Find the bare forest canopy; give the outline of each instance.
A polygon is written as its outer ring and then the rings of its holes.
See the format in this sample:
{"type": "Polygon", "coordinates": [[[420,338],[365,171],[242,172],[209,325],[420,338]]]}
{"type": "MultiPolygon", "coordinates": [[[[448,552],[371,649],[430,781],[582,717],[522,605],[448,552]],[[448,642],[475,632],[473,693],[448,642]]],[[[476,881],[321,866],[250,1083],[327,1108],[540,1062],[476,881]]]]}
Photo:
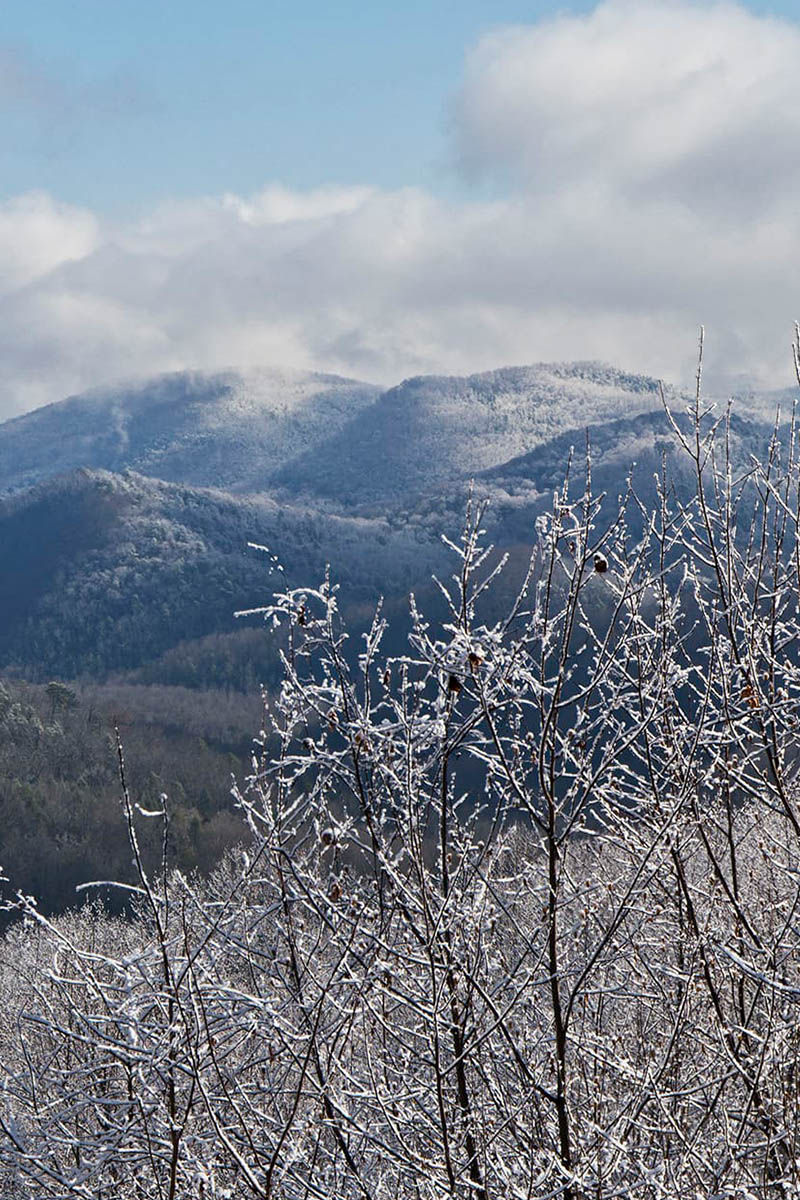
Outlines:
{"type": "MultiPolygon", "coordinates": [[[[0,1176],[4,1197],[155,1198],[249,1196],[272,1200],[414,1200],[789,1198],[800,1188],[800,957],[800,448],[794,423],[773,430],[706,407],[699,389],[688,413],[621,419],[646,471],[630,474],[607,426],[598,456],[578,449],[553,490],[555,440],[485,465],[455,527],[458,487],[452,478],[438,511],[448,514],[433,593],[414,596],[400,636],[391,609],[347,611],[347,589],[328,571],[282,582],[257,612],[279,651],[252,767],[233,795],[243,842],[202,879],[174,866],[175,810],[168,796],[137,793],[119,742],[120,814],[134,875],[114,889],[106,875],[82,895],[119,894],[130,912],[113,916],[98,903],[49,919],[26,893],[12,899],[14,862],[6,861],[12,926],[0,948],[0,1176]]],[[[407,534],[422,501],[410,494],[386,525],[407,534]]],[[[76,708],[53,684],[38,700],[73,721],[76,708]]]]}

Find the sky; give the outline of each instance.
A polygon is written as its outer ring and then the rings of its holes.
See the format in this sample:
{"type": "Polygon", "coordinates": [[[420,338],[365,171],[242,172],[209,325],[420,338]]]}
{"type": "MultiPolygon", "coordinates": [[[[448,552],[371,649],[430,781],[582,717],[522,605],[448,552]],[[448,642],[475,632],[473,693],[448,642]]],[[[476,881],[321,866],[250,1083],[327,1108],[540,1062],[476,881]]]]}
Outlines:
{"type": "Polygon", "coordinates": [[[266,365],[330,371],[390,384],[409,374],[466,372],[531,361],[598,359],[679,382],[692,373],[698,325],[706,326],[708,377],[719,389],[792,384],[791,337],[800,306],[794,279],[800,248],[800,5],[672,0],[601,0],[600,4],[464,0],[278,3],[273,0],[118,0],[5,0],[0,13],[0,417],[11,416],[76,391],[166,371],[266,365]]]}

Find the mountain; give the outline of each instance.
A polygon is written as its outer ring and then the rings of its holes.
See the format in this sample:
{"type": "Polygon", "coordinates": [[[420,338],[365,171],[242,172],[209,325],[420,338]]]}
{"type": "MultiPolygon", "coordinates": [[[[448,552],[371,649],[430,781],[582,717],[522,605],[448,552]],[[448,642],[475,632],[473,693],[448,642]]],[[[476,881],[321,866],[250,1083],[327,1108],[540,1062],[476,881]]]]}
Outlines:
{"type": "MultiPolygon", "coordinates": [[[[406,648],[408,593],[413,589],[433,623],[445,615],[431,573],[446,580],[454,566],[440,535],[458,536],[470,487],[490,501],[484,522],[489,538],[509,556],[509,566],[488,604],[502,604],[529,560],[537,515],[551,506],[573,446],[572,494],[581,490],[586,429],[592,447],[593,489],[610,494],[610,513],[631,469],[645,507],[655,504],[654,477],[665,453],[677,493],[690,491],[686,458],[676,451],[655,381],[594,363],[508,368],[465,378],[420,377],[386,391],[332,376],[274,372],[172,375],[132,387],[89,392],[0,425],[0,863],[13,864],[15,884],[40,896],[49,912],[73,903],[76,881],[127,875],[130,857],[119,812],[114,725],[121,724],[132,797],[149,811],[171,797],[171,854],[184,871],[207,870],[242,833],[227,796],[231,771],[241,779],[248,771],[247,747],[258,728],[259,684],[271,691],[282,673],[275,645],[256,615],[236,621],[234,611],[266,604],[276,588],[315,586],[330,562],[349,636],[344,653],[356,655],[380,595],[391,624],[384,645],[390,654],[406,648]]],[[[763,456],[770,434],[760,397],[749,397],[734,411],[729,438],[736,463],[763,456]]],[[[602,617],[609,584],[592,577],[591,612],[602,617]]],[[[143,853],[155,868],[161,848],[153,834],[143,853]]],[[[632,509],[627,528],[635,537],[637,514],[632,509]]]]}
{"type": "Polygon", "coordinates": [[[83,467],[118,472],[128,470],[167,481],[242,493],[271,492],[291,502],[301,495],[343,510],[358,506],[383,506],[499,464],[529,450],[564,430],[657,408],[660,404],[657,381],[588,362],[509,368],[466,377],[419,376],[384,392],[369,384],[327,375],[273,371],[216,374],[178,373],[128,387],[102,389],[75,396],[0,424],[0,494],[16,493],[49,478],[83,467]]]}
{"type": "MultiPolygon", "coordinates": [[[[551,507],[554,490],[562,486],[567,460],[572,457],[570,494],[576,500],[584,489],[587,438],[590,450],[593,494],[607,496],[607,515],[612,516],[630,481],[644,510],[651,511],[659,504],[656,477],[661,475],[664,460],[670,489],[681,499],[694,491],[694,466],[678,445],[666,413],[657,411],[595,424],[557,436],[531,451],[483,472],[475,481],[477,493],[491,499],[487,524],[494,540],[503,545],[529,535],[533,519],[546,507],[551,507]]],[[[728,442],[734,476],[744,472],[754,459],[765,461],[774,427],[759,419],[739,415],[734,410],[731,415],[728,442]]],[[[642,513],[636,504],[630,507],[626,526],[632,535],[641,531],[642,513]]],[[[686,436],[691,436],[691,417],[681,412],[672,415],[686,436]]]]}
{"type": "Polygon", "coordinates": [[[219,491],[149,479],[130,472],[122,476],[102,471],[80,470],[47,482],[0,503],[0,669],[14,668],[31,677],[105,676],[108,672],[141,667],[179,643],[234,629],[234,611],[264,604],[276,588],[317,584],[329,561],[349,603],[373,603],[383,591],[405,594],[440,554],[438,543],[421,544],[410,530],[392,529],[383,518],[345,518],[277,503],[268,497],[238,497],[219,491]],[[271,570],[270,556],[247,547],[250,541],[277,551],[284,571],[271,570]]]}
{"type": "Polygon", "coordinates": [[[331,436],[285,464],[272,478],[289,495],[305,494],[346,507],[390,506],[451,482],[463,480],[535,448],[564,431],[660,408],[659,384],[653,379],[625,373],[593,362],[507,368],[461,378],[429,376],[410,379],[383,394],[331,436]]]}
{"type": "MultiPolygon", "coordinates": [[[[253,629],[233,620],[234,611],[264,604],[276,587],[314,585],[329,562],[358,631],[380,595],[397,612],[445,561],[440,535],[459,532],[471,479],[491,503],[486,525],[497,544],[517,547],[521,559],[533,538],[533,523],[560,483],[571,446],[577,447],[573,477],[579,487],[585,430],[590,430],[595,488],[617,496],[635,459],[637,485],[646,503],[654,503],[653,477],[666,450],[678,488],[687,468],[674,449],[656,381],[593,363],[508,368],[463,378],[419,377],[380,394],[371,386],[330,376],[261,372],[244,375],[174,375],[132,388],[89,393],[0,425],[0,587],[0,668],[34,678],[105,678],[121,672],[146,684],[249,689],[273,677],[277,667],[253,629]],[[270,557],[247,548],[249,541],[268,546],[286,572],[269,574],[270,557]]],[[[769,426],[734,415],[732,438],[738,458],[764,454],[769,426]]]]}
{"type": "Polygon", "coordinates": [[[48,478],[83,467],[120,471],[128,468],[163,480],[223,488],[239,493],[263,491],[275,470],[336,432],[380,394],[374,386],[329,375],[266,370],[212,374],[185,372],[160,377],[134,386],[100,389],[51,404],[0,425],[0,493],[15,493],[48,478]]]}

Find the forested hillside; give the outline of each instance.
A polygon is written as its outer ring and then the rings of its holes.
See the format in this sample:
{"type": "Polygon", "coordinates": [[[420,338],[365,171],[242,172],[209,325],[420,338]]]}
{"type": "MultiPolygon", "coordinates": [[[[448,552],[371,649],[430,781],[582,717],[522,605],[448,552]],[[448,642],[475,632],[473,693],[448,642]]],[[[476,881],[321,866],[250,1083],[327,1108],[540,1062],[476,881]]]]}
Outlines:
{"type": "Polygon", "coordinates": [[[34,679],[104,677],[134,670],[161,682],[241,688],[268,681],[273,666],[232,613],[264,602],[276,580],[277,558],[288,579],[317,579],[330,561],[351,610],[367,611],[381,595],[397,610],[412,589],[424,588],[442,560],[440,536],[458,529],[469,479],[479,474],[481,488],[499,496],[493,519],[500,541],[530,539],[528,523],[545,504],[572,435],[553,440],[554,433],[593,422],[593,438],[617,445],[619,463],[641,448],[632,414],[660,404],[654,381],[588,363],[508,369],[462,379],[418,377],[382,394],[370,386],[332,377],[268,372],[211,376],[179,375],[66,400],[0,426],[0,605],[0,667],[34,679]],[[526,476],[524,501],[494,475],[510,459],[509,477],[526,476]],[[248,548],[250,541],[269,548],[269,555],[248,548]]]}
{"type": "Polygon", "coordinates": [[[242,498],[219,492],[165,483],[134,475],[82,470],[42,485],[2,503],[0,518],[0,668],[13,668],[33,677],[101,677],[151,662],[183,642],[235,630],[234,611],[258,606],[283,577],[292,580],[320,576],[327,562],[334,563],[337,578],[346,584],[350,604],[376,601],[381,592],[405,595],[432,567],[439,547],[384,519],[344,518],[277,503],[269,497],[242,498]],[[268,547],[269,553],[248,546],[253,542],[268,547]]]}
{"type": "MultiPolygon", "coordinates": [[[[259,697],[151,686],[111,685],[78,689],[54,681],[41,687],[7,680],[0,683],[0,860],[12,873],[14,887],[38,897],[43,912],[58,911],[79,901],[76,886],[90,879],[133,881],[133,864],[121,814],[119,777],[114,730],[118,728],[124,743],[130,791],[144,808],[158,807],[162,794],[168,795],[171,813],[169,860],[186,872],[211,869],[226,849],[244,838],[240,819],[235,816],[230,793],[233,779],[247,774],[253,735],[261,721],[259,697]]],[[[161,839],[145,830],[141,849],[150,867],[160,863],[161,839]]],[[[104,892],[106,901],[116,905],[120,896],[104,892]]]]}
{"type": "Polygon", "coordinates": [[[212,375],[185,373],[70,398],[0,425],[0,494],[19,491],[43,480],[83,467],[119,472],[127,469],[164,480],[243,493],[266,491],[280,485],[294,497],[306,491],[347,507],[363,497],[381,502],[415,492],[443,478],[461,478],[527,450],[565,429],[658,407],[657,382],[596,364],[556,364],[499,370],[465,378],[418,377],[385,392],[371,385],[330,376],[273,371],[212,375]]]}
{"type": "Polygon", "coordinates": [[[69,398],[0,425],[0,493],[20,491],[40,481],[82,467],[121,471],[129,469],[164,480],[244,492],[264,490],[273,474],[285,461],[327,438],[380,393],[374,386],[332,376],[266,370],[244,374],[231,372],[215,375],[185,372],[113,389],[103,389],[69,398]]]}
{"type": "MultiPolygon", "coordinates": [[[[458,538],[470,496],[489,500],[482,526],[509,565],[489,596],[498,616],[524,574],[540,518],[549,511],[571,456],[571,498],[582,489],[588,428],[594,488],[612,502],[597,517],[598,532],[630,475],[642,504],[628,508],[628,530],[637,537],[657,503],[657,480],[665,459],[670,488],[678,499],[692,493],[693,479],[653,381],[589,363],[507,369],[464,379],[418,378],[385,392],[330,377],[280,375],[173,376],[137,388],[78,397],[0,426],[0,653],[6,699],[0,731],[0,863],[16,863],[15,881],[52,909],[69,905],[80,878],[129,874],[130,864],[118,815],[118,769],[110,731],[118,718],[131,764],[131,793],[146,809],[165,791],[174,811],[172,842],[177,863],[207,869],[242,832],[229,812],[230,774],[245,772],[248,748],[259,728],[260,686],[273,695],[281,677],[280,643],[267,636],[261,616],[235,618],[235,611],[264,605],[277,587],[319,585],[330,562],[340,610],[351,632],[342,652],[350,662],[359,654],[379,598],[391,623],[386,650],[405,652],[411,592],[436,620],[445,614],[433,573],[446,582],[453,568],[441,537],[458,538]],[[80,701],[75,708],[53,709],[41,687],[62,681],[80,701]]],[[[750,413],[734,411],[726,443],[736,472],[765,455],[771,433],[751,402],[750,413]]],[[[605,620],[614,599],[599,579],[584,594],[597,621],[605,620]]],[[[691,418],[678,414],[678,427],[688,434],[691,418]]]]}

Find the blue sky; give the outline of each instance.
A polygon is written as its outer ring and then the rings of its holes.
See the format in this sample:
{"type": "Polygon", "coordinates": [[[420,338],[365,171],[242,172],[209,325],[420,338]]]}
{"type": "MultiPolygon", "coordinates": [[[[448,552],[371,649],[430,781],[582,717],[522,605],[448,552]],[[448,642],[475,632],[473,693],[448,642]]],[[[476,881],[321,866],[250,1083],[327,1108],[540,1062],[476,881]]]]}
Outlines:
{"type": "Polygon", "coordinates": [[[413,373],[481,371],[510,363],[594,358],[676,381],[692,378],[698,324],[705,323],[708,378],[721,388],[792,383],[791,335],[800,311],[798,197],[800,190],[800,0],[595,0],[561,4],[516,0],[407,0],[406,4],[248,0],[6,0],[0,6],[0,419],[88,387],[178,369],[269,366],[332,371],[388,384],[413,373]]]}
{"type": "Polygon", "coordinates": [[[3,42],[30,76],[27,93],[2,136],[4,187],[8,193],[42,187],[54,190],[65,200],[117,212],[159,198],[231,190],[249,192],[271,179],[302,188],[324,183],[367,183],[383,186],[424,185],[438,190],[455,187],[446,138],[449,98],[458,84],[465,52],[488,27],[535,19],[552,5],[461,0],[357,3],[191,0],[103,0],[12,0],[3,7],[3,42]]]}
{"type": "MultiPolygon", "coordinates": [[[[459,83],[465,54],[486,31],[503,24],[531,23],[560,11],[586,12],[590,3],[555,4],[531,0],[409,0],[403,3],[312,0],[5,0],[0,27],[0,51],[16,60],[18,94],[8,93],[0,142],[4,194],[44,187],[65,200],[110,212],[126,212],[157,199],[226,191],[251,192],[270,179],[301,188],[333,183],[366,183],[384,187],[417,185],[448,193],[466,186],[454,167],[447,136],[451,98],[459,83]]],[[[792,14],[796,4],[749,4],[750,10],[792,14]]]]}

